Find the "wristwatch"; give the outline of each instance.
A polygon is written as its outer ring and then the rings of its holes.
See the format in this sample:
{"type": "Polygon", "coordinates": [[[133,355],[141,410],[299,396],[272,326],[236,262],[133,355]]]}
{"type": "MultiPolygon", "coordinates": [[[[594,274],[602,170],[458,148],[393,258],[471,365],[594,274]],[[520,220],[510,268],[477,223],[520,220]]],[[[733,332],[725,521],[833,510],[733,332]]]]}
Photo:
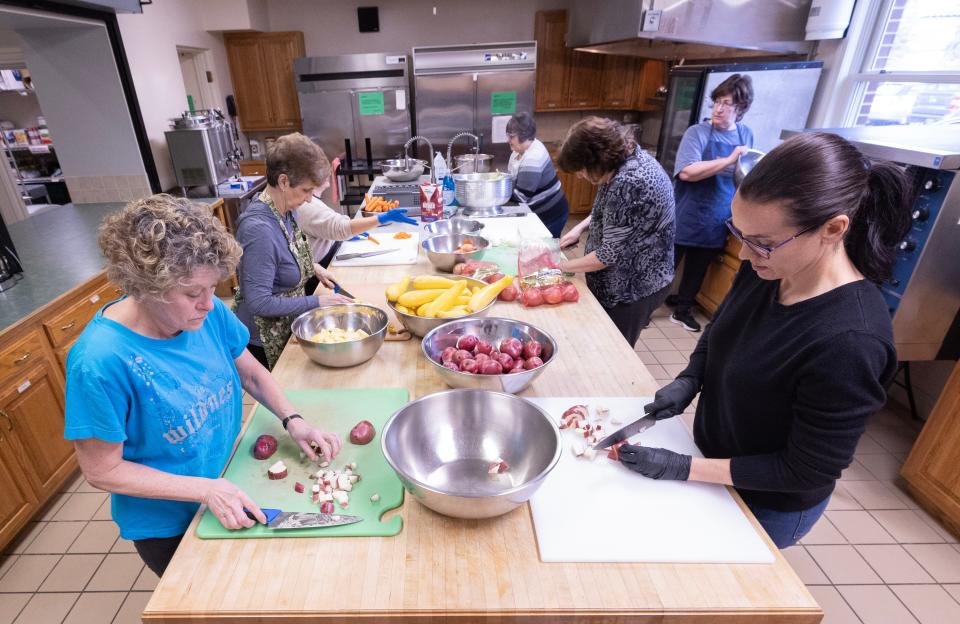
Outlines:
{"type": "Polygon", "coordinates": [[[303,417],[299,414],[294,413],[282,419],[282,425],[285,431],[287,430],[289,422],[293,419],[303,419],[303,417]]]}

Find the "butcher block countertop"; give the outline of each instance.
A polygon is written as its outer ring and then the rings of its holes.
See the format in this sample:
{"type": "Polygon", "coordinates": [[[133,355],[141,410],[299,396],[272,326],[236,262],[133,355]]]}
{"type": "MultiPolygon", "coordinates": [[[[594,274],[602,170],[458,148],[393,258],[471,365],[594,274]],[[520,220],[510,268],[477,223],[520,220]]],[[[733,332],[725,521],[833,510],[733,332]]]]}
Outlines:
{"type": "MultiPolygon", "coordinates": [[[[823,615],[813,598],[740,501],[741,506],[776,556],[773,564],[684,564],[542,563],[539,558],[532,517],[528,503],[501,517],[485,520],[459,520],[437,515],[407,495],[400,511],[405,525],[396,537],[199,540],[195,534],[196,518],[143,613],[144,622],[360,622],[364,624],[430,622],[661,622],[819,622],[823,615]]],[[[652,396],[658,385],[579,279],[580,303],[526,309],[517,303],[496,303],[490,315],[514,317],[542,328],[558,340],[560,355],[522,396],[652,396]]],[[[310,361],[296,344],[289,344],[273,373],[285,389],[406,387],[412,399],[448,388],[421,355],[419,339],[385,343],[374,358],[360,366],[344,369],[323,368],[310,361]]],[[[335,271],[339,282],[363,301],[384,307],[383,288],[404,275],[435,273],[423,253],[414,266],[341,267],[335,271]]]]}

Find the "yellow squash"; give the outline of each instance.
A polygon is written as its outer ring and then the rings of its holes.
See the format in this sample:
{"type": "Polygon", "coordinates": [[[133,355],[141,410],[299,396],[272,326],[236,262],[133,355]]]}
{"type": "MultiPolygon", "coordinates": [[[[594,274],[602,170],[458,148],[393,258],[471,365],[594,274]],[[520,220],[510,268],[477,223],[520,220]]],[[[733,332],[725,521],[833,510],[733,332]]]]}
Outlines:
{"type": "Polygon", "coordinates": [[[432,301],[448,290],[446,289],[429,289],[427,290],[414,290],[406,292],[399,296],[397,303],[408,308],[418,308],[424,304],[432,301]]]}
{"type": "Polygon", "coordinates": [[[389,302],[395,303],[402,294],[406,292],[411,281],[410,276],[405,276],[402,280],[389,286],[386,290],[386,297],[389,302]]]}
{"type": "Polygon", "coordinates": [[[503,290],[513,283],[513,276],[507,275],[493,283],[484,287],[479,291],[472,295],[471,299],[467,307],[470,312],[476,312],[482,309],[492,302],[499,294],[503,290]]]}
{"type": "Polygon", "coordinates": [[[454,280],[438,276],[425,275],[413,278],[413,288],[418,290],[433,289],[446,289],[451,287],[458,281],[464,281],[462,280],[454,280]]]}
{"type": "Polygon", "coordinates": [[[436,314],[437,318],[458,318],[466,315],[469,313],[465,306],[456,306],[447,311],[441,311],[436,314]]]}
{"type": "Polygon", "coordinates": [[[466,281],[458,281],[451,286],[447,291],[442,294],[431,303],[430,312],[430,316],[437,316],[439,312],[445,312],[454,307],[457,303],[458,298],[467,285],[466,281]]]}

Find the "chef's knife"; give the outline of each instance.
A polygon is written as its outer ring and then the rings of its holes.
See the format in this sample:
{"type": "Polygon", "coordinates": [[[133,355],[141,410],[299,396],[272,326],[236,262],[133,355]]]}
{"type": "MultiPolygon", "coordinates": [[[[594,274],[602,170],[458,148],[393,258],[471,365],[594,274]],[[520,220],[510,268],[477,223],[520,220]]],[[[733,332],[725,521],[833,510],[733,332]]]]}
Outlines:
{"type": "Polygon", "coordinates": [[[370,257],[397,251],[397,248],[358,253],[349,253],[338,255],[334,258],[337,260],[347,260],[357,258],[363,258],[370,257]]]}
{"type": "Polygon", "coordinates": [[[351,299],[355,299],[357,298],[347,291],[337,282],[333,282],[334,286],[334,293],[342,295],[351,299]]]}
{"type": "MultiPolygon", "coordinates": [[[[261,508],[268,522],[267,526],[272,529],[284,530],[289,529],[312,528],[318,528],[347,525],[362,521],[364,519],[359,516],[339,514],[329,514],[306,512],[285,512],[279,509],[261,508]]],[[[247,516],[253,518],[252,514],[247,510],[247,516]]]]}
{"type": "Polygon", "coordinates": [[[607,448],[617,443],[628,439],[633,436],[645,431],[654,425],[658,421],[652,416],[645,416],[635,421],[630,423],[599,441],[593,447],[594,450],[599,450],[607,448]]]}

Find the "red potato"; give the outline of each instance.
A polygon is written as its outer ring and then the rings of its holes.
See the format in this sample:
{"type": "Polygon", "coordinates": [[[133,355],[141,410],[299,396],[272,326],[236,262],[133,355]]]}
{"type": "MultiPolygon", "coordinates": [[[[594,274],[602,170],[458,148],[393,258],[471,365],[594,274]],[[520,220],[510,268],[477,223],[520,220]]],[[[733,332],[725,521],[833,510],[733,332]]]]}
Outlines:
{"type": "Polygon", "coordinates": [[[350,442],[354,444],[361,445],[368,444],[374,437],[376,433],[374,425],[369,420],[362,420],[355,425],[351,430],[349,436],[350,442]]]}
{"type": "Polygon", "coordinates": [[[303,484],[299,482],[295,482],[294,488],[295,492],[299,493],[303,493],[305,490],[305,488],[303,484]]]}
{"type": "Polygon", "coordinates": [[[474,374],[478,372],[479,366],[478,361],[474,359],[466,359],[461,362],[459,370],[462,372],[474,374]]]}
{"type": "Polygon", "coordinates": [[[472,354],[470,351],[459,349],[453,356],[451,361],[455,364],[459,365],[463,360],[472,358],[472,354]]]}
{"type": "Polygon", "coordinates": [[[473,352],[478,344],[478,340],[476,336],[472,335],[464,335],[459,338],[457,342],[456,348],[459,349],[468,351],[473,352]]]}
{"type": "Polygon", "coordinates": [[[500,356],[501,352],[497,349],[493,349],[490,353],[490,357],[495,360],[500,356]]]}
{"type": "Polygon", "coordinates": [[[514,366],[515,362],[513,357],[506,353],[501,353],[497,360],[501,365],[501,366],[504,371],[508,371],[514,366]]]}
{"type": "Polygon", "coordinates": [[[480,372],[481,374],[488,375],[498,375],[503,373],[503,369],[501,364],[497,361],[491,360],[484,364],[480,372]]]}
{"type": "Polygon", "coordinates": [[[271,480],[280,480],[286,478],[288,471],[282,460],[279,460],[272,465],[268,470],[268,478],[271,480]]]}
{"type": "Polygon", "coordinates": [[[265,460],[272,456],[276,451],[278,447],[278,443],[275,436],[265,434],[258,437],[256,440],[252,450],[253,456],[258,460],[265,460]]]}
{"type": "Polygon", "coordinates": [[[481,353],[489,355],[493,350],[493,345],[487,341],[479,338],[477,344],[473,352],[477,354],[481,353]]]}
{"type": "Polygon", "coordinates": [[[443,350],[441,357],[441,361],[445,363],[452,360],[454,355],[458,349],[455,347],[448,347],[443,350]]]}
{"type": "Polygon", "coordinates": [[[453,273],[457,275],[462,275],[466,263],[456,263],[453,268],[453,273]]]}
{"type": "Polygon", "coordinates": [[[500,352],[508,355],[514,359],[520,357],[523,349],[523,343],[517,338],[513,337],[500,342],[499,348],[500,352]]]}
{"type": "Polygon", "coordinates": [[[524,365],[527,370],[530,370],[543,365],[544,364],[543,360],[539,357],[534,356],[525,360],[524,365]]]}
{"type": "Polygon", "coordinates": [[[498,296],[498,300],[508,302],[515,301],[520,295],[519,288],[515,284],[511,284],[511,285],[504,289],[498,296]]]}
{"type": "MultiPolygon", "coordinates": [[[[449,369],[457,371],[461,369],[458,365],[452,361],[445,361],[441,364],[445,367],[449,369]]],[[[464,362],[469,360],[464,360],[461,362],[461,366],[464,362]]]]}
{"type": "Polygon", "coordinates": [[[504,277],[503,273],[498,272],[484,277],[482,281],[487,282],[485,283],[491,284],[495,282],[504,277]]]}
{"type": "Polygon", "coordinates": [[[619,450],[621,446],[628,443],[627,441],[623,441],[615,444],[608,449],[607,457],[614,461],[619,461],[619,450]]]}
{"type": "Polygon", "coordinates": [[[542,304],[544,300],[541,290],[537,287],[532,287],[522,291],[521,300],[525,307],[536,307],[542,304]]]}
{"type": "Polygon", "coordinates": [[[579,292],[575,285],[571,283],[565,283],[562,287],[563,300],[567,302],[577,302],[579,299],[579,292]]]}
{"type": "Polygon", "coordinates": [[[490,355],[483,353],[478,353],[475,357],[478,367],[483,365],[483,363],[492,359],[490,355]]]}
{"type": "Polygon", "coordinates": [[[525,370],[524,361],[522,360],[516,360],[513,367],[509,371],[509,373],[516,373],[521,372],[525,370]]]}
{"type": "Polygon", "coordinates": [[[321,503],[319,509],[320,513],[331,514],[335,513],[335,507],[333,501],[326,501],[321,503]]]}
{"type": "Polygon", "coordinates": [[[525,343],[522,350],[522,358],[527,359],[540,356],[542,351],[542,344],[538,341],[532,340],[525,343]]]}
{"type": "Polygon", "coordinates": [[[545,288],[543,291],[543,297],[545,302],[549,304],[557,304],[563,302],[563,288],[559,285],[555,284],[545,288]]]}

